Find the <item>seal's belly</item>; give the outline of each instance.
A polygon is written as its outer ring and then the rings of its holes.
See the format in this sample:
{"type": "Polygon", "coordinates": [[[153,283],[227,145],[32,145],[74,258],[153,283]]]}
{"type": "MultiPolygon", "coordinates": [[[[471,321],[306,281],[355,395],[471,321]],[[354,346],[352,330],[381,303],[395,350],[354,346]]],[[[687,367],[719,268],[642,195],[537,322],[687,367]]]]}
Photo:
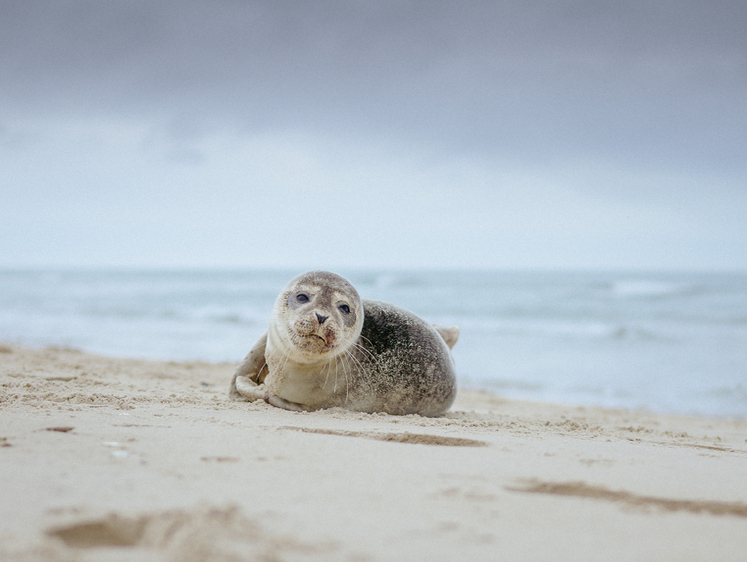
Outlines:
{"type": "Polygon", "coordinates": [[[345,392],[345,387],[349,385],[350,374],[332,364],[321,368],[311,368],[301,365],[291,365],[287,363],[285,365],[274,368],[270,365],[270,371],[264,381],[267,388],[270,392],[284,399],[295,403],[314,408],[328,407],[334,405],[337,395],[345,392]]]}

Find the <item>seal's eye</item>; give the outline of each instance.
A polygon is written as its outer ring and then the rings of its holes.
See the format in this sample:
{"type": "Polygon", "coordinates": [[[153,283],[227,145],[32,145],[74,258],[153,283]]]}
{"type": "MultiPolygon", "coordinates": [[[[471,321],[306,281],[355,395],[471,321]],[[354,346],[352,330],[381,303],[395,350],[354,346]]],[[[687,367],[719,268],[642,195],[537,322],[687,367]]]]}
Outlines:
{"type": "Polygon", "coordinates": [[[300,303],[306,303],[310,300],[308,295],[304,293],[299,293],[296,297],[296,301],[300,303]]]}
{"type": "Polygon", "coordinates": [[[338,308],[346,315],[350,313],[350,308],[347,304],[343,304],[338,307],[338,308]]]}

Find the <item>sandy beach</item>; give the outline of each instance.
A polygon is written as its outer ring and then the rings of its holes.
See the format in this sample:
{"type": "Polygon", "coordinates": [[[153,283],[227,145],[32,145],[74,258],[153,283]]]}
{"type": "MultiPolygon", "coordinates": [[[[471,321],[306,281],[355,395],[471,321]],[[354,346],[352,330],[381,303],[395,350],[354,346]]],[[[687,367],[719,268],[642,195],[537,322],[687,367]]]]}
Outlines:
{"type": "Polygon", "coordinates": [[[507,400],[492,394],[462,389],[451,412],[440,418],[359,414],[337,409],[308,413],[287,412],[262,403],[230,402],[226,391],[235,365],[194,362],[163,362],[102,357],[70,349],[31,349],[0,344],[0,473],[4,488],[0,505],[0,560],[265,560],[426,561],[477,560],[747,560],[747,421],[695,418],[507,400]]]}

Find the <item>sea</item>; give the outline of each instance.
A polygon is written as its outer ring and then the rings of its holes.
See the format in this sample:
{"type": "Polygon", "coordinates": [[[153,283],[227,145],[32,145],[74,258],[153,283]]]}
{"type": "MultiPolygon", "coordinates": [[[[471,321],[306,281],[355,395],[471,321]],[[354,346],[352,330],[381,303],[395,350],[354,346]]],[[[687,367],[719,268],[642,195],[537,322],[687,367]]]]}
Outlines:
{"type": "MultiPolygon", "coordinates": [[[[430,322],[460,327],[461,336],[453,352],[460,387],[489,390],[505,397],[722,418],[747,419],[747,273],[688,272],[351,270],[338,272],[352,281],[363,298],[383,300],[411,310],[430,322]]],[[[267,326],[275,297],[298,270],[48,270],[0,270],[0,341],[28,346],[63,346],[119,357],[239,362],[267,326]]]]}

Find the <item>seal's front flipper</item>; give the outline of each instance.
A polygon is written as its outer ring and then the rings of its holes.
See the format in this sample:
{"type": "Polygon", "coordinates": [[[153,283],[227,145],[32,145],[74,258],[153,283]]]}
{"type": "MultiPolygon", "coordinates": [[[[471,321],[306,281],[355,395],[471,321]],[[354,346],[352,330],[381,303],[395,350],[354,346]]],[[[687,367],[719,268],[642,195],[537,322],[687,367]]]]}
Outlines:
{"type": "Polygon", "coordinates": [[[246,376],[239,375],[234,378],[232,389],[235,389],[241,400],[251,401],[262,400],[275,407],[293,411],[310,411],[309,409],[299,404],[284,399],[269,393],[264,384],[257,384],[246,376]]]}
{"type": "Polygon", "coordinates": [[[265,351],[267,340],[267,332],[264,332],[249,352],[234,374],[230,386],[229,393],[229,397],[235,400],[248,400],[265,399],[264,395],[253,399],[237,389],[237,379],[241,376],[244,389],[248,389],[252,383],[256,387],[258,383],[262,383],[268,371],[265,359],[265,351]]]}
{"type": "Polygon", "coordinates": [[[460,329],[456,326],[452,326],[448,328],[441,326],[437,324],[432,325],[441,336],[450,349],[457,343],[460,333],[460,329]]]}
{"type": "Polygon", "coordinates": [[[236,392],[238,396],[237,400],[253,401],[260,400],[268,401],[269,395],[264,385],[265,384],[258,385],[246,376],[236,376],[232,382],[232,386],[231,390],[236,392]]]}

